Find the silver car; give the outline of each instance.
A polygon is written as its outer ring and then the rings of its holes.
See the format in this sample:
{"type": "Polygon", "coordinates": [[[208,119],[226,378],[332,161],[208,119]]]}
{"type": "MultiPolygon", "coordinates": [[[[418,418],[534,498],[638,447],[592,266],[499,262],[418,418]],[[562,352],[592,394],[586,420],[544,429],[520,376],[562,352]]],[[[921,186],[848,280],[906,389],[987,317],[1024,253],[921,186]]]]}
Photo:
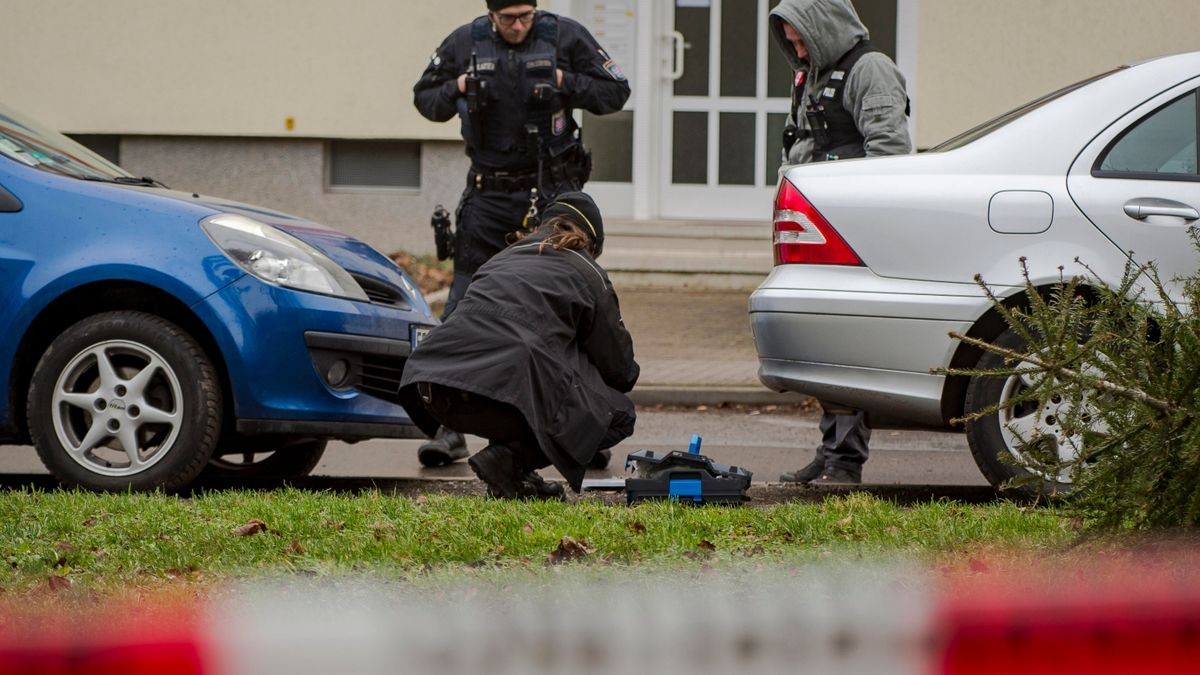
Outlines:
{"type": "MultiPolygon", "coordinates": [[[[1119,281],[1128,260],[1155,261],[1163,280],[1197,273],[1199,259],[1187,232],[1200,216],[1200,176],[1197,151],[1200,52],[1155,59],[1113,71],[1050,94],[920,154],[804,165],[788,168],[780,182],[774,210],[775,268],[750,298],[751,321],[760,362],[759,379],[772,390],[804,392],[826,403],[868,410],[874,426],[951,428],[950,419],[1005,401],[1027,384],[1018,379],[948,377],[930,372],[934,368],[973,367],[990,357],[947,336],[951,330],[1012,347],[1022,346],[972,278],[979,273],[998,296],[1019,304],[1024,290],[1019,259],[1024,257],[1033,283],[1049,287],[1066,274],[1081,273],[1076,257],[1107,282],[1119,281]]],[[[1070,484],[1068,471],[1042,471],[1021,456],[1022,441],[1054,442],[1063,460],[1078,452],[1073,439],[1056,422],[1053,400],[1042,407],[1013,406],[966,426],[970,448],[984,476],[995,485],[1033,473],[1053,488],[1070,484]]]]}

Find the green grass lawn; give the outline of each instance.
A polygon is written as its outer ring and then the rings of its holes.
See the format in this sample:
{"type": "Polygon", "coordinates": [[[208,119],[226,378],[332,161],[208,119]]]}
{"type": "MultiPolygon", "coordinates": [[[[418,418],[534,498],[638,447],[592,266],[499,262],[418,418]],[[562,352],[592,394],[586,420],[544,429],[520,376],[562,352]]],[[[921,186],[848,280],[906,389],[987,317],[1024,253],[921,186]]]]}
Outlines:
{"type": "Polygon", "coordinates": [[[936,563],[990,550],[1055,551],[1077,538],[1076,525],[1051,510],[1000,503],[977,507],[945,502],[903,507],[862,494],[831,498],[820,504],[797,503],[760,508],[694,507],[655,502],[630,508],[590,502],[564,503],[505,502],[472,497],[433,495],[411,499],[370,491],[352,495],[287,489],[273,492],[218,491],[187,498],[159,495],[103,495],[81,492],[24,490],[0,494],[0,590],[18,593],[54,585],[101,592],[179,582],[203,585],[251,575],[338,575],[362,573],[405,579],[433,573],[452,576],[499,570],[543,575],[569,559],[573,566],[659,570],[677,566],[802,563],[831,557],[870,558],[895,556],[936,563]],[[561,546],[566,536],[580,543],[578,547],[561,546]]]}

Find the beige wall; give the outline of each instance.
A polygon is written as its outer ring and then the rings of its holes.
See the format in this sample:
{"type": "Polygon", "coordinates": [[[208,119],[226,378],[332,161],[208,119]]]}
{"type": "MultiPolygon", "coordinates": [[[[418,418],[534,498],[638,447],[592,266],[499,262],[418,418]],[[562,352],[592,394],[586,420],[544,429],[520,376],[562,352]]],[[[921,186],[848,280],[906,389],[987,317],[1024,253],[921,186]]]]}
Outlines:
{"type": "Polygon", "coordinates": [[[428,123],[412,108],[411,89],[438,44],[452,29],[485,11],[483,0],[0,0],[0,95],[6,103],[64,131],[82,133],[328,137],[458,138],[458,125],[428,123]],[[295,118],[294,131],[286,130],[287,117],[295,118]]]}
{"type": "Polygon", "coordinates": [[[918,0],[918,87],[913,97],[918,109],[917,146],[928,147],[1033,98],[1119,65],[1163,54],[1200,50],[1200,0],[918,0]]]}

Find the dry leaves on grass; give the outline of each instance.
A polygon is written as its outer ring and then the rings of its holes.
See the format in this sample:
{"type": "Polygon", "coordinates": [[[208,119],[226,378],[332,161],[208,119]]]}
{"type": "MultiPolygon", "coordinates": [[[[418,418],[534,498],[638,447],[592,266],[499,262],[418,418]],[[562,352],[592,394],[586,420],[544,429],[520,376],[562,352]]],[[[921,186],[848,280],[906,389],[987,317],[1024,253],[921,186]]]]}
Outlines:
{"type": "Polygon", "coordinates": [[[268,527],[262,520],[256,519],[251,519],[243,525],[236,527],[231,530],[231,535],[240,537],[253,535],[268,531],[268,527]]]}
{"type": "Polygon", "coordinates": [[[563,536],[560,540],[557,548],[548,555],[548,564],[559,564],[585,558],[596,550],[594,546],[590,545],[587,541],[582,539],[577,540],[569,536],[563,536]]]}
{"type": "Polygon", "coordinates": [[[369,526],[376,541],[389,541],[395,539],[395,535],[397,530],[396,526],[392,523],[384,521],[376,521],[369,526]]]}
{"type": "Polygon", "coordinates": [[[423,294],[428,294],[450,286],[453,278],[453,271],[422,261],[404,251],[392,254],[392,259],[410,275],[423,294]]]}
{"type": "Polygon", "coordinates": [[[72,586],[72,582],[68,577],[56,575],[50,575],[47,580],[49,590],[53,592],[59,592],[68,590],[72,586]]]}

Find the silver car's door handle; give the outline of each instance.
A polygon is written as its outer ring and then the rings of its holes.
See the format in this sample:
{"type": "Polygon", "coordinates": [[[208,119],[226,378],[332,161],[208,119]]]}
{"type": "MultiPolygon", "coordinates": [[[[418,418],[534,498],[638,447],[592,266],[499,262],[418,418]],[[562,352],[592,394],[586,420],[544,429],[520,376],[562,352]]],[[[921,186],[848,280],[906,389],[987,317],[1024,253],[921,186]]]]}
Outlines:
{"type": "Polygon", "coordinates": [[[1200,219],[1200,211],[1186,204],[1171,200],[1159,198],[1138,198],[1126,202],[1124,206],[1125,213],[1130,217],[1138,220],[1142,220],[1150,216],[1169,216],[1178,217],[1188,221],[1200,219]]]}

